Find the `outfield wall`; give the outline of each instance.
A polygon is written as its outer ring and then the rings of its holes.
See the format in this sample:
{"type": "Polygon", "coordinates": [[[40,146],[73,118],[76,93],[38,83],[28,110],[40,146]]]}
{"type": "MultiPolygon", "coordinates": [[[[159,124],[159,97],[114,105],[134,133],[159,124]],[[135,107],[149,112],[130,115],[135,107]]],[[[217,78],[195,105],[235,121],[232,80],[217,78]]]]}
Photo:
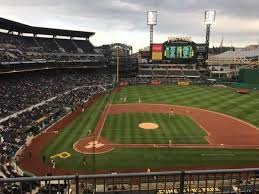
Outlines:
{"type": "Polygon", "coordinates": [[[259,84],[259,69],[240,69],[239,72],[239,82],[244,83],[255,84],[259,84]]]}
{"type": "Polygon", "coordinates": [[[236,88],[253,89],[258,90],[259,90],[259,84],[255,84],[243,83],[233,83],[232,82],[231,87],[236,88]]]}

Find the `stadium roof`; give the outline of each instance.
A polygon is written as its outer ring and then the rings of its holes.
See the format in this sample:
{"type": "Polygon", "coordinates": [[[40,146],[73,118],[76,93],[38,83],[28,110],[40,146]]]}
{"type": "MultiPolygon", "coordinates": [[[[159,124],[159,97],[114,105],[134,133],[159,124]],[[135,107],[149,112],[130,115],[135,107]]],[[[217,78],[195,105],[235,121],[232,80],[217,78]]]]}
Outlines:
{"type": "Polygon", "coordinates": [[[76,37],[85,38],[89,38],[89,37],[94,35],[96,33],[92,32],[77,31],[71,30],[67,30],[50,28],[46,28],[30,26],[25,24],[20,23],[0,17],[0,29],[9,30],[7,31],[12,31],[20,33],[24,33],[37,34],[46,35],[63,36],[76,37]]]}
{"type": "Polygon", "coordinates": [[[212,56],[214,58],[251,58],[258,57],[259,55],[259,48],[251,51],[227,51],[221,54],[212,56]]]}

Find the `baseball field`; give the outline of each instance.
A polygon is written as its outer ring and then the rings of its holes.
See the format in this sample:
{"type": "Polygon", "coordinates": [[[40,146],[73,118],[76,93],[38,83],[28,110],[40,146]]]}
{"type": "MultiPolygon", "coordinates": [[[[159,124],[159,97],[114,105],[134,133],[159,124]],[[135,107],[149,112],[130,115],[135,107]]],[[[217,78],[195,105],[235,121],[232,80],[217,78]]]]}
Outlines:
{"type": "Polygon", "coordinates": [[[72,113],[40,135],[35,138],[32,143],[24,152],[19,165],[24,169],[38,175],[46,174],[48,170],[55,174],[64,174],[102,172],[121,172],[144,171],[149,168],[153,171],[164,170],[187,169],[232,168],[243,167],[259,167],[259,161],[259,106],[259,92],[255,91],[245,95],[238,94],[231,88],[214,88],[206,86],[170,86],[166,85],[156,86],[142,85],[144,86],[128,86],[94,99],[92,103],[87,104],[84,112],[78,111],[72,113]],[[33,153],[31,159],[26,158],[29,152],[33,153]],[[51,160],[55,162],[55,169],[51,160]]]}

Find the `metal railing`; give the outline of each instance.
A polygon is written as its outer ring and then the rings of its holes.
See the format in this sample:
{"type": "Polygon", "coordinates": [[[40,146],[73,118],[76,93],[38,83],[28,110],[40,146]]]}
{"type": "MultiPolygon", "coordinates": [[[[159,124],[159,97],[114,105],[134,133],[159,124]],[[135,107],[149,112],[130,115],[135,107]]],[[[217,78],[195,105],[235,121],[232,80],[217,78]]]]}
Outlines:
{"type": "Polygon", "coordinates": [[[59,176],[10,178],[4,179],[0,179],[0,193],[9,194],[26,194],[24,193],[39,194],[76,194],[97,193],[101,194],[108,193],[116,193],[135,194],[139,193],[176,194],[181,194],[186,193],[190,194],[197,193],[211,193],[215,194],[222,193],[259,193],[259,169],[255,168],[251,169],[230,169],[216,170],[182,171],[151,173],[133,173],[111,174],[89,175],[81,175],[59,176]]]}

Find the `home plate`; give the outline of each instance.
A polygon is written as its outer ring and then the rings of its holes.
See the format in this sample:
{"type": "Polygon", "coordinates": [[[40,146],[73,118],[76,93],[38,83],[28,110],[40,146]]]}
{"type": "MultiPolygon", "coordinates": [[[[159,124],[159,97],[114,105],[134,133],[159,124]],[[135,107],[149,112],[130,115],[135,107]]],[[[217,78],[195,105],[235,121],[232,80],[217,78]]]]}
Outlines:
{"type": "Polygon", "coordinates": [[[93,148],[99,148],[105,145],[101,143],[100,143],[97,141],[93,141],[89,142],[87,146],[84,147],[88,149],[93,148]]]}
{"type": "Polygon", "coordinates": [[[220,144],[222,146],[225,144],[220,144]]]}

